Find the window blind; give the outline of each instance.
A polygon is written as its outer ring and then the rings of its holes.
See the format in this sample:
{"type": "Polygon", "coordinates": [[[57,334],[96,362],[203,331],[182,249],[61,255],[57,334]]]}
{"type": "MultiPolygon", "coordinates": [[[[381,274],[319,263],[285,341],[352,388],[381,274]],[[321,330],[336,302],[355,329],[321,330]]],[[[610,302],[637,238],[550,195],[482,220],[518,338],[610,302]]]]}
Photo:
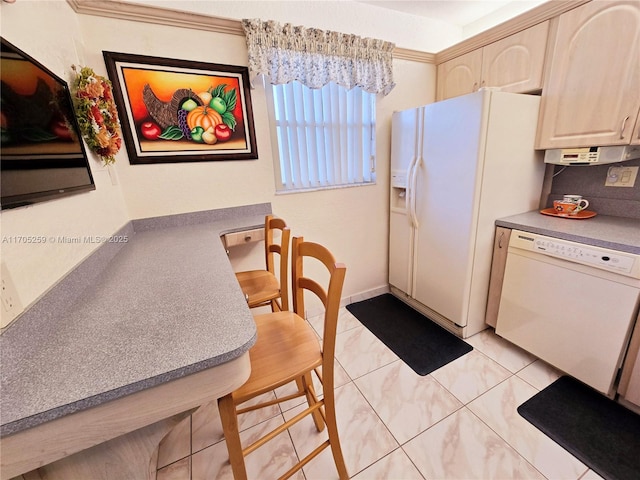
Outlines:
{"type": "Polygon", "coordinates": [[[278,190],[297,190],[370,183],[375,181],[375,94],[368,93],[357,87],[349,90],[332,82],[319,89],[311,89],[295,81],[286,84],[272,85],[273,105],[279,155],[278,190]]]}

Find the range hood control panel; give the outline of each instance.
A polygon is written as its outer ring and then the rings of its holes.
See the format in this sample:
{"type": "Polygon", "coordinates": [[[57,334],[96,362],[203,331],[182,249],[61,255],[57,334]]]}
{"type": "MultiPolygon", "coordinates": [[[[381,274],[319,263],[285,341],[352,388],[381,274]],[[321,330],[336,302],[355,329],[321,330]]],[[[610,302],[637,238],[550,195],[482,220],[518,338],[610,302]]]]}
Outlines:
{"type": "Polygon", "coordinates": [[[640,146],[634,145],[624,145],[620,146],[592,147],[546,150],[543,162],[558,165],[598,165],[616,163],[640,158],[640,146]]]}

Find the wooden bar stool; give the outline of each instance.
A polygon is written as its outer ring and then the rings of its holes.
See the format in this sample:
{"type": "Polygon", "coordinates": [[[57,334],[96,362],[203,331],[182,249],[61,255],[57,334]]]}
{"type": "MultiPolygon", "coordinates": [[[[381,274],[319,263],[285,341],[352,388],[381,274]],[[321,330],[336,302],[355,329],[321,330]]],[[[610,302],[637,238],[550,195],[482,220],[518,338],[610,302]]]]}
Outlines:
{"type": "Polygon", "coordinates": [[[235,391],[218,400],[219,411],[235,480],[247,479],[244,457],[307,416],[312,415],[318,432],[327,427],[328,439],[284,474],[281,478],[289,478],[326,448],[330,447],[340,480],[348,478],[337,429],[334,393],[334,359],[337,321],[346,268],[343,264],[336,263],[332,254],[324,247],[316,243],[306,242],[301,237],[292,239],[292,288],[294,312],[284,311],[256,315],[257,341],[250,351],[251,374],[247,382],[235,391]],[[238,414],[283,402],[301,396],[306,396],[308,408],[252,444],[242,448],[237,419],[238,414]],[[323,341],[321,346],[316,334],[304,317],[304,292],[312,292],[320,299],[325,308],[323,341]],[[299,388],[296,393],[260,404],[244,408],[238,406],[246,401],[294,381],[299,388]],[[303,259],[314,258],[323,263],[329,273],[328,285],[326,289],[317,282],[303,275],[303,259]],[[316,374],[322,385],[323,399],[318,399],[312,383],[312,371],[316,374]]]}
{"type": "Polygon", "coordinates": [[[272,215],[267,215],[265,221],[265,253],[266,269],[237,272],[236,277],[244,294],[250,308],[271,305],[272,312],[289,310],[288,293],[288,270],[290,235],[290,231],[284,220],[277,218],[272,215]],[[278,275],[276,275],[276,255],[279,264],[278,275]]]}

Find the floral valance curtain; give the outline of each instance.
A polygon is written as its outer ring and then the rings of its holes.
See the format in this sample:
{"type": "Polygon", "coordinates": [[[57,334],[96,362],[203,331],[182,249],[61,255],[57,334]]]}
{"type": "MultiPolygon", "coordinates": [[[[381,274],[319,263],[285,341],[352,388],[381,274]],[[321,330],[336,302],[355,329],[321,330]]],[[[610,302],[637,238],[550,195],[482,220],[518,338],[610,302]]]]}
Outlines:
{"type": "Polygon", "coordinates": [[[282,25],[274,21],[264,21],[257,19],[244,19],[242,23],[247,41],[250,73],[252,77],[262,74],[269,76],[272,84],[283,84],[296,80],[311,88],[320,88],[330,82],[334,82],[348,89],[358,86],[370,93],[388,94],[394,87],[392,67],[392,53],[395,45],[389,42],[347,34],[287,24],[282,25]]]}

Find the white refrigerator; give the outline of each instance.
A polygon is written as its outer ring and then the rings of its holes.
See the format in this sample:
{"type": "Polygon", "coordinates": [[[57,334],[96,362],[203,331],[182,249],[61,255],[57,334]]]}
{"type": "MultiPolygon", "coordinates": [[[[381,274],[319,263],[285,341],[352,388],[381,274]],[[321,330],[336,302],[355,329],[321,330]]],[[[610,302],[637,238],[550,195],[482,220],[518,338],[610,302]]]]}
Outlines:
{"type": "Polygon", "coordinates": [[[485,315],[496,219],[538,208],[544,176],[543,152],[534,150],[534,145],[540,97],[532,95],[516,94],[484,89],[474,93],[423,106],[393,113],[392,120],[389,265],[389,280],[391,292],[450,331],[464,339],[486,328],[485,315]]]}

